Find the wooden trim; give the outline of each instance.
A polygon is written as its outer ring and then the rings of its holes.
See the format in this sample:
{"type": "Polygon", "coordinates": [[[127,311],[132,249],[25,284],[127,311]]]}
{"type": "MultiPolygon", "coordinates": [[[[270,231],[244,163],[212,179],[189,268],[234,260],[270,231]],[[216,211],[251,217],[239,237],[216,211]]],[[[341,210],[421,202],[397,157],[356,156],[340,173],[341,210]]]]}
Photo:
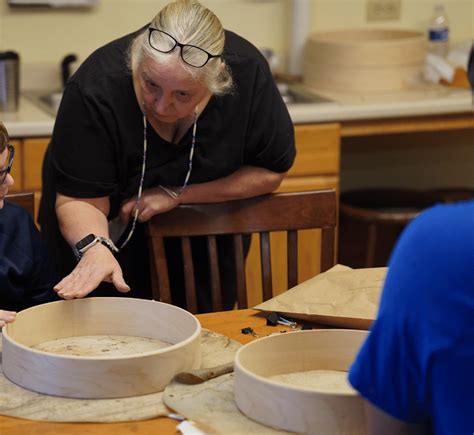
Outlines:
{"type": "Polygon", "coordinates": [[[183,204],[168,212],[153,216],[150,220],[147,227],[148,235],[152,237],[160,237],[164,235],[168,237],[176,236],[180,237],[187,236],[232,234],[245,227],[245,233],[283,231],[294,229],[306,229],[315,228],[315,221],[318,221],[320,227],[326,227],[335,226],[336,220],[335,195],[332,189],[309,192],[300,192],[268,194],[246,199],[218,203],[196,204],[183,204]],[[300,215],[302,209],[295,209],[295,202],[301,207],[305,206],[304,217],[300,215]],[[276,206],[279,213],[275,213],[276,206]],[[212,219],[207,218],[212,215],[212,219]],[[192,227],[189,222],[193,222],[192,227]]]}
{"type": "Polygon", "coordinates": [[[23,189],[30,191],[39,191],[42,187],[42,165],[47,148],[50,140],[47,138],[30,139],[30,138],[23,141],[23,189]]]}
{"type": "Polygon", "coordinates": [[[432,131],[454,130],[465,129],[474,129],[474,114],[472,113],[449,114],[426,116],[414,116],[408,117],[373,120],[367,120],[347,121],[342,123],[341,128],[341,137],[362,136],[378,135],[387,134],[432,131]]]}
{"type": "Polygon", "coordinates": [[[295,161],[288,173],[288,177],[295,177],[310,176],[339,173],[340,157],[340,124],[337,123],[325,124],[304,124],[295,126],[295,140],[297,149],[297,153],[295,161]]]}

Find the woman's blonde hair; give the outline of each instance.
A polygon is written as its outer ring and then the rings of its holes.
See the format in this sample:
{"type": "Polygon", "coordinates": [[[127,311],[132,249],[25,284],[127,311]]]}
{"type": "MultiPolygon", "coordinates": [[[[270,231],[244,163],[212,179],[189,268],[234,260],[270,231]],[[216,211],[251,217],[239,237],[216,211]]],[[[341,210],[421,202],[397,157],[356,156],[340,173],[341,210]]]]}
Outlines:
{"type": "Polygon", "coordinates": [[[0,121],[0,153],[3,153],[5,149],[6,149],[9,142],[9,136],[7,131],[4,125],[0,121]]]}
{"type": "MultiPolygon", "coordinates": [[[[225,34],[221,22],[214,13],[195,0],[177,0],[166,5],[153,19],[150,26],[167,32],[182,44],[190,44],[201,48],[211,54],[220,54],[224,52],[225,34]]],[[[231,91],[233,82],[230,70],[222,58],[211,58],[203,68],[197,68],[182,62],[183,66],[195,80],[203,82],[214,95],[223,95],[231,91]]],[[[150,58],[160,64],[166,64],[169,60],[170,53],[161,53],[150,46],[148,36],[148,28],[141,34],[132,42],[130,64],[137,65],[141,63],[144,58],[150,58]]],[[[176,48],[171,54],[177,55],[178,51],[176,48]]]]}

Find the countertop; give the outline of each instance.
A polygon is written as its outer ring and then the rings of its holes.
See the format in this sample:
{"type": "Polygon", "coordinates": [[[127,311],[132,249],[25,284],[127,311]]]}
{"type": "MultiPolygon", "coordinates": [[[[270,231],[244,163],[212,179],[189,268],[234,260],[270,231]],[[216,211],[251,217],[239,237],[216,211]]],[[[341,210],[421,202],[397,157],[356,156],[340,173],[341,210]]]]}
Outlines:
{"type": "MultiPolygon", "coordinates": [[[[375,119],[448,114],[473,112],[473,97],[470,90],[458,88],[448,88],[440,86],[432,86],[421,90],[397,92],[389,94],[366,96],[342,94],[322,94],[334,101],[319,103],[292,104],[288,105],[290,115],[294,123],[340,122],[367,119],[375,119]]],[[[0,111],[0,120],[6,125],[11,137],[49,137],[52,133],[54,122],[54,117],[42,109],[32,101],[23,96],[20,99],[19,111],[10,113],[0,111]]]]}
{"type": "Polygon", "coordinates": [[[54,117],[36,105],[32,101],[22,96],[20,98],[18,111],[14,112],[0,112],[0,121],[3,122],[12,138],[35,137],[46,137],[51,136],[54,124],[54,117]]]}

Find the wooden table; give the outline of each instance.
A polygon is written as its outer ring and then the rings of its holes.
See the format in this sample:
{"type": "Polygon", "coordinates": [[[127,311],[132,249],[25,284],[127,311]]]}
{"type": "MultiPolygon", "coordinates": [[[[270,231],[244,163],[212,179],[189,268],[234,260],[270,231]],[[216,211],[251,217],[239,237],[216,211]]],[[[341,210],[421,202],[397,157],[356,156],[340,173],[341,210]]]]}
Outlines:
{"type": "MultiPolygon", "coordinates": [[[[176,422],[167,418],[159,418],[150,420],[118,423],[48,423],[0,416],[0,435],[59,435],[68,434],[87,435],[91,434],[110,435],[132,434],[136,435],[165,434],[177,434],[176,422]]],[[[198,315],[202,327],[225,335],[244,344],[255,339],[254,336],[241,334],[242,328],[251,327],[258,334],[262,336],[282,330],[289,330],[283,326],[272,327],[266,325],[266,319],[258,310],[247,309],[198,315]]]]}

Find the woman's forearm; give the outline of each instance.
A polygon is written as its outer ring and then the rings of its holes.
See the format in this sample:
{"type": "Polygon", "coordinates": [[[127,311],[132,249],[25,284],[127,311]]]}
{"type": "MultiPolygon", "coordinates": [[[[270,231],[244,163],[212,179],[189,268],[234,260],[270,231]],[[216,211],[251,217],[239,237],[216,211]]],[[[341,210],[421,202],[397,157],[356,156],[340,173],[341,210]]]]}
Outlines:
{"type": "Polygon", "coordinates": [[[109,209],[109,197],[83,199],[79,198],[71,198],[58,193],[56,201],[56,212],[61,233],[70,246],[74,246],[77,242],[86,236],[91,233],[95,234],[99,236],[108,237],[108,228],[107,217],[109,209]]]}
{"type": "MultiPolygon", "coordinates": [[[[97,243],[85,252],[72,272],[55,285],[54,289],[60,297],[65,299],[82,298],[94,290],[104,281],[110,282],[121,292],[128,292],[130,288],[123,279],[121,267],[109,249],[101,243],[97,243]]],[[[66,197],[58,194],[56,201],[56,211],[61,232],[71,247],[90,233],[104,237],[109,237],[107,217],[110,205],[108,197],[88,199],[82,199],[66,197]]]]}
{"type": "Polygon", "coordinates": [[[198,184],[189,185],[183,192],[179,198],[181,203],[210,203],[252,197],[271,192],[278,188],[286,173],[276,173],[263,168],[250,166],[245,166],[228,176],[209,182],[198,184]]]}
{"type": "MultiPolygon", "coordinates": [[[[276,173],[263,168],[246,166],[230,175],[210,182],[189,185],[179,196],[176,195],[178,188],[160,186],[144,190],[140,203],[138,219],[141,222],[146,222],[154,215],[168,211],[181,204],[222,202],[236,199],[253,197],[274,191],[280,184],[286,173],[276,173]]],[[[137,198],[132,198],[122,205],[120,215],[123,222],[130,219],[137,198]]]]}

